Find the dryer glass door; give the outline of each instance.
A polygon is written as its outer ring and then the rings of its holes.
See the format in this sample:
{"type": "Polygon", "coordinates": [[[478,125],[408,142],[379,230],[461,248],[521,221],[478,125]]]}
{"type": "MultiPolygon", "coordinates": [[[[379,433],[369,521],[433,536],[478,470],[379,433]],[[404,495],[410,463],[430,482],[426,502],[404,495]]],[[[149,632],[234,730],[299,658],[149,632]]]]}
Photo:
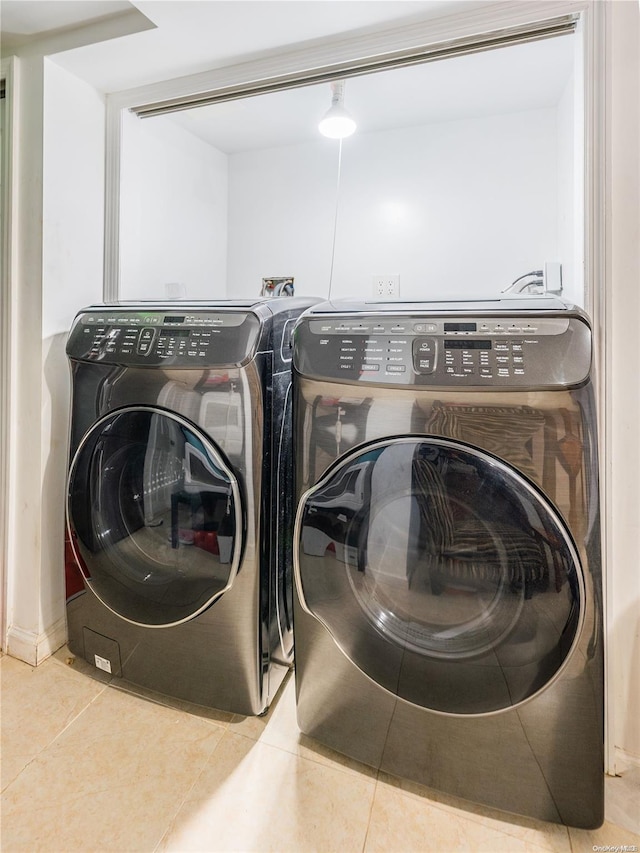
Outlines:
{"type": "Polygon", "coordinates": [[[374,681],[412,703],[447,714],[484,714],[512,707],[534,695],[555,679],[568,659],[583,622],[584,580],[576,549],[561,517],[539,489],[506,463],[474,447],[446,439],[404,437],[363,446],[341,458],[301,500],[296,521],[296,582],[301,605],[324,625],[347,657],[374,681]]]}
{"type": "Polygon", "coordinates": [[[88,588],[110,609],[128,621],[147,626],[174,625],[195,617],[229,589],[238,569],[243,541],[243,514],[237,479],[220,451],[197,427],[173,413],[148,407],[129,407],[115,411],[97,422],[82,440],[72,463],[68,485],[68,523],[71,542],[88,588]]]}

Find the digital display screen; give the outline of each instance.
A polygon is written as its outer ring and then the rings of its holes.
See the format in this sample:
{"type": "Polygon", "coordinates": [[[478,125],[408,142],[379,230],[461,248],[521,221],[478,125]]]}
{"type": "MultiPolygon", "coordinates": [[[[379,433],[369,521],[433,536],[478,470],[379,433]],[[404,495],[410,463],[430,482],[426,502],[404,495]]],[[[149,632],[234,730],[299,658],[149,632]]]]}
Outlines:
{"type": "Polygon", "coordinates": [[[477,330],[477,324],[472,322],[468,323],[458,322],[460,323],[444,322],[444,332],[473,332],[477,330]]]}
{"type": "Polygon", "coordinates": [[[165,316],[163,322],[166,323],[182,323],[186,320],[184,316],[165,316]]]}
{"type": "Polygon", "coordinates": [[[467,339],[465,340],[444,340],[444,349],[492,349],[492,340],[473,340],[467,339]]]}
{"type": "Polygon", "coordinates": [[[189,337],[190,333],[190,329],[181,329],[165,328],[161,328],[161,334],[176,338],[177,337],[189,337]]]}

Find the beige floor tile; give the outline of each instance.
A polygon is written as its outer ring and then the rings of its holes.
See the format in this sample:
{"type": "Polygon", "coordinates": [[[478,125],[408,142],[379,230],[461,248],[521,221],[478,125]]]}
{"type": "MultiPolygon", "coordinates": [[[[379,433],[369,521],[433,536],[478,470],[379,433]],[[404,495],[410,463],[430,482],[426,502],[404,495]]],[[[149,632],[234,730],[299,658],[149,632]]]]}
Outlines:
{"type": "Polygon", "coordinates": [[[640,835],[606,821],[600,829],[587,831],[571,828],[569,829],[573,853],[590,853],[598,848],[609,850],[620,849],[626,846],[640,851],[640,835]]]}
{"type": "Polygon", "coordinates": [[[364,853],[439,853],[453,851],[480,853],[541,853],[550,848],[524,838],[519,838],[483,824],[451,809],[408,794],[395,786],[382,782],[377,785],[364,853]]]}
{"type": "Polygon", "coordinates": [[[329,748],[300,732],[297,724],[295,692],[295,681],[292,673],[283,686],[277,698],[265,716],[260,718],[251,718],[235,717],[229,727],[230,731],[278,748],[333,768],[356,773],[374,779],[377,775],[375,770],[329,748]]]}
{"type": "Polygon", "coordinates": [[[556,853],[570,853],[571,847],[567,826],[512,814],[457,798],[412,782],[381,773],[379,777],[378,786],[385,785],[398,789],[404,794],[450,812],[454,815],[525,842],[556,853]]]}
{"type": "Polygon", "coordinates": [[[189,851],[276,851],[280,853],[301,853],[315,851],[343,853],[362,850],[375,788],[375,781],[325,766],[229,731],[225,735],[176,818],[160,849],[185,853],[189,851]]]}
{"type": "Polygon", "coordinates": [[[148,849],[149,838],[158,843],[224,732],[223,728],[189,715],[107,688],[56,740],[40,753],[3,793],[3,849],[38,849],[56,851],[118,849],[148,849]],[[138,826],[141,815],[145,815],[146,827],[138,826]],[[104,807],[104,816],[99,819],[96,812],[104,807]],[[84,846],[75,846],[84,835],[84,846]],[[111,821],[114,841],[109,835],[111,821]]]}
{"type": "Polygon", "coordinates": [[[12,657],[4,655],[0,661],[0,679],[2,698],[2,726],[1,741],[2,763],[2,791],[6,788],[31,761],[46,747],[53,742],[86,707],[105,689],[103,685],[83,677],[59,660],[49,659],[36,668],[12,657]]]}
{"type": "Polygon", "coordinates": [[[614,777],[606,777],[605,784],[605,819],[625,829],[640,836],[640,766],[630,766],[621,770],[621,775],[614,777]]]}

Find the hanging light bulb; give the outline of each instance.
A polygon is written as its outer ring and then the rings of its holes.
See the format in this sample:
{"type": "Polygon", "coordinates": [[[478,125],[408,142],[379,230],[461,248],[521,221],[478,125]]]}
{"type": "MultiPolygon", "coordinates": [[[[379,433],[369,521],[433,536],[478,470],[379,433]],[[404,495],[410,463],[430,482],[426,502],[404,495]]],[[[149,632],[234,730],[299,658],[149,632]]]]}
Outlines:
{"type": "Polygon", "coordinates": [[[344,106],[344,81],[340,80],[331,83],[332,95],[331,106],[319,124],[318,128],[321,134],[329,138],[336,139],[342,139],[353,134],[357,127],[356,123],[344,106]]]}

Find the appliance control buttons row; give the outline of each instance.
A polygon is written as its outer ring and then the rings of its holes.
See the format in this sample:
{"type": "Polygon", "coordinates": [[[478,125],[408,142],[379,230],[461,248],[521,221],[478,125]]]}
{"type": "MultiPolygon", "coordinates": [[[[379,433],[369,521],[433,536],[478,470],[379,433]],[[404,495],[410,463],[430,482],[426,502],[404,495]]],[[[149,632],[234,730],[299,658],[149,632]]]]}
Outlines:
{"type": "Polygon", "coordinates": [[[436,365],[436,355],[437,351],[436,342],[433,338],[419,338],[414,340],[412,349],[414,370],[420,374],[430,374],[434,372],[436,365]]]}

